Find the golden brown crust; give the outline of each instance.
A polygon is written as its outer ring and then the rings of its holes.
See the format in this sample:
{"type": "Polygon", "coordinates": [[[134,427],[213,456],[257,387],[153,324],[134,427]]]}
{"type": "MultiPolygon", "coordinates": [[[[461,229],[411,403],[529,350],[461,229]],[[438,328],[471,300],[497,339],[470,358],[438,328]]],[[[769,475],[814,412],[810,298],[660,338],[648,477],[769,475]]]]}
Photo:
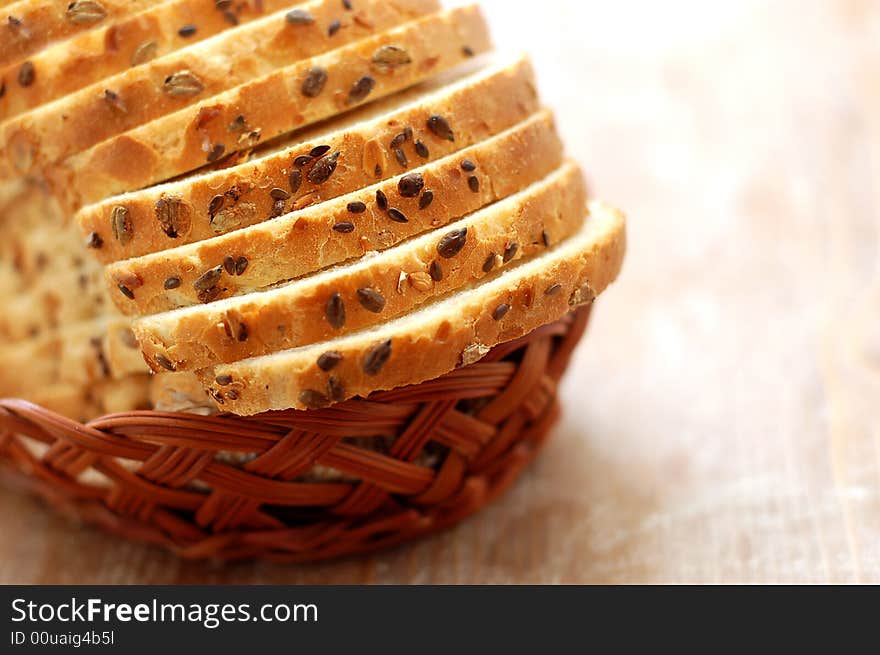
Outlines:
{"type": "Polygon", "coordinates": [[[61,2],[57,0],[19,0],[3,9],[3,23],[0,30],[0,67],[15,62],[21,62],[47,45],[77,33],[94,29],[117,18],[135,13],[156,4],[162,0],[76,0],[69,2],[61,2]]]}
{"type": "Polygon", "coordinates": [[[83,88],[120,72],[191,45],[237,25],[242,25],[292,5],[292,0],[238,0],[225,8],[218,8],[216,0],[172,0],[144,9],[135,15],[121,16],[115,21],[101,21],[96,29],[76,35],[61,43],[53,44],[29,57],[34,69],[34,82],[26,87],[10,82],[17,79],[20,64],[12,63],[0,69],[0,80],[6,80],[6,92],[0,99],[0,121],[83,88]]]}
{"type": "Polygon", "coordinates": [[[553,250],[470,289],[376,328],[325,342],[239,362],[220,365],[200,371],[198,377],[222,410],[246,416],[268,410],[322,406],[334,401],[431,379],[480,358],[491,346],[519,337],[544,324],[556,320],[578,305],[589,303],[614,280],[620,269],[625,249],[624,217],[618,212],[593,203],[582,231],[553,250]],[[338,360],[333,370],[324,371],[317,361],[326,351],[334,351],[338,360]]]}
{"type": "Polygon", "coordinates": [[[393,28],[438,9],[437,0],[398,0],[391,4],[383,0],[360,0],[360,21],[344,9],[338,0],[318,0],[303,6],[315,22],[305,25],[292,25],[286,18],[287,12],[281,11],[206,41],[104,79],[78,91],[7,121],[0,133],[0,151],[6,138],[24,138],[37,144],[29,159],[34,167],[46,165],[87,149],[93,145],[241,85],[251,84],[279,69],[393,28]],[[335,19],[341,19],[339,29],[331,33],[326,27],[335,19]]]}
{"type": "Polygon", "coordinates": [[[451,225],[468,231],[465,245],[453,259],[442,259],[436,251],[437,235],[433,232],[414,238],[384,253],[262,293],[254,293],[200,307],[148,317],[132,326],[148,362],[156,370],[164,370],[158,361],[169,363],[177,370],[191,370],[265,354],[325,340],[386,321],[413,310],[417,306],[454,291],[541,252],[579,229],[587,198],[582,173],[576,165],[569,163],[542,181],[521,192],[451,225]],[[332,327],[325,311],[332,297],[338,297],[346,314],[342,326],[332,327]]]}
{"type": "Polygon", "coordinates": [[[102,247],[92,252],[103,262],[132,258],[216,236],[224,222],[212,220],[212,200],[220,194],[225,202],[219,212],[234,212],[236,207],[248,207],[248,212],[238,212],[242,227],[268,219],[276,210],[272,189],[280,189],[291,196],[281,201],[285,212],[305,203],[318,204],[376,183],[376,165],[383,180],[438,159],[496,135],[531,115],[539,109],[532,68],[527,58],[520,58],[473,73],[446,86],[403,94],[404,100],[379,103],[379,108],[367,107],[350,118],[319,130],[319,134],[282,144],[268,153],[256,152],[260,157],[232,167],[193,176],[87,206],[76,215],[84,236],[95,234],[102,240],[102,247]],[[317,185],[308,179],[309,166],[300,174],[296,193],[290,185],[294,159],[322,146],[341,153],[336,172],[326,181],[317,185]],[[112,236],[110,216],[117,206],[125,208],[132,235],[124,245],[112,236]],[[157,210],[172,203],[184,217],[182,228],[169,234],[157,220],[157,210]],[[456,132],[454,142],[439,137],[426,127],[430,116],[443,116],[456,132]],[[408,126],[413,134],[397,147],[400,136],[408,126]],[[405,166],[398,160],[396,147],[402,149],[405,166]]]}
{"type": "MultiPolygon", "coordinates": [[[[228,154],[253,147],[255,140],[265,141],[371,100],[389,95],[460,63],[472,53],[486,52],[490,45],[485,23],[477,7],[467,7],[417,20],[391,31],[283,69],[127,132],[124,136],[125,166],[121,166],[120,138],[112,138],[44,171],[66,206],[74,209],[117,193],[134,190],[197,169],[228,154]],[[411,63],[378,71],[373,59],[384,45],[405,49],[411,63]],[[327,83],[312,84],[323,70],[327,83]],[[234,128],[243,123],[249,128],[244,133],[234,128]],[[141,147],[134,151],[130,144],[136,143],[141,147]]],[[[16,166],[29,166],[26,147],[15,147],[16,166]]]]}
{"type": "Polygon", "coordinates": [[[403,239],[430,230],[512,194],[545,177],[562,164],[562,148],[549,111],[543,111],[493,138],[407,174],[320,205],[211,239],[135,259],[114,263],[107,267],[112,297],[124,313],[140,310],[159,311],[245,293],[282,281],[293,279],[371,251],[387,249],[403,239]],[[417,196],[402,197],[402,183],[418,174],[423,188],[417,196]],[[228,257],[237,264],[241,260],[247,265],[239,270],[224,267],[228,257]],[[351,202],[364,204],[358,214],[351,211],[351,202]],[[465,159],[473,163],[474,171],[463,170],[465,159]],[[339,232],[338,225],[348,224],[354,228],[339,232]],[[433,201],[425,206],[424,199],[430,191],[433,201]]]}

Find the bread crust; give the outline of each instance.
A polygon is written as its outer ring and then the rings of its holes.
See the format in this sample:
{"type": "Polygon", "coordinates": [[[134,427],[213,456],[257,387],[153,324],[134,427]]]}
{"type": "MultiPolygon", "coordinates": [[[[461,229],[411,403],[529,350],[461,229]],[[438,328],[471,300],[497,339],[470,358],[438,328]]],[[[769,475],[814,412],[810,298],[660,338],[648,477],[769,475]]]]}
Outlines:
{"type": "Polygon", "coordinates": [[[580,233],[544,255],[527,262],[473,288],[373,329],[324,342],[269,355],[211,367],[198,372],[199,379],[223,411],[247,416],[269,410],[314,408],[355,396],[429,380],[481,358],[492,346],[524,335],[542,325],[558,319],[577,306],[589,303],[618,276],[625,249],[625,218],[618,211],[593,203],[580,233]],[[333,369],[325,372],[317,362],[327,351],[334,351],[337,362],[333,369]]]}
{"type": "Polygon", "coordinates": [[[5,7],[3,11],[3,28],[0,32],[0,67],[15,62],[22,62],[30,55],[39,51],[47,45],[77,33],[92,30],[117,18],[135,13],[160,2],[162,0],[98,0],[89,7],[81,0],[73,2],[60,2],[56,0],[20,0],[5,7]],[[15,19],[9,22],[8,17],[15,19]]]}
{"type": "Polygon", "coordinates": [[[407,174],[320,205],[187,246],[111,264],[107,268],[112,298],[123,313],[169,309],[239,295],[301,276],[372,251],[385,250],[405,238],[431,230],[514,193],[547,176],[562,163],[562,149],[550,111],[542,111],[522,123],[490,139],[407,174]],[[403,197],[401,186],[405,177],[419,174],[423,188],[418,196],[403,197]],[[228,258],[248,264],[240,274],[226,270],[223,263],[228,258]],[[427,206],[422,205],[424,194],[432,192],[434,200],[427,206]],[[353,214],[351,210],[352,203],[362,203],[364,210],[353,214]],[[466,159],[476,167],[466,172],[462,166],[466,159]],[[354,227],[341,232],[335,227],[346,223],[354,227]],[[170,279],[175,281],[174,288],[168,289],[170,279]],[[214,274],[213,282],[205,281],[214,274]]]}
{"type": "Polygon", "coordinates": [[[250,294],[196,308],[152,316],[135,322],[133,329],[148,363],[156,371],[166,370],[169,362],[175,370],[192,370],[323,341],[389,320],[436,298],[458,290],[542,251],[580,229],[587,194],[581,170],[570,162],[544,180],[514,195],[449,226],[467,230],[468,239],[459,254],[448,263],[436,254],[437,236],[432,232],[410,240],[386,252],[266,292],[250,294]],[[344,323],[336,328],[326,317],[326,306],[337,293],[347,314],[344,323]]]}
{"type": "Polygon", "coordinates": [[[291,8],[292,0],[238,0],[225,9],[218,8],[216,0],[171,0],[147,7],[138,13],[119,17],[114,21],[101,21],[97,28],[74,36],[64,42],[52,44],[28,57],[35,71],[35,82],[26,87],[8,82],[16,79],[20,64],[12,63],[0,68],[0,80],[7,80],[6,94],[0,97],[0,121],[81,89],[120,72],[192,45],[239,24],[243,25],[284,8],[291,8]]]}
{"type": "Polygon", "coordinates": [[[319,0],[303,6],[315,22],[307,25],[292,25],[286,18],[287,11],[281,11],[208,40],[122,72],[7,121],[0,132],[0,151],[9,140],[30,142],[37,145],[27,158],[33,167],[41,167],[87,149],[93,145],[241,85],[258,84],[260,79],[278,70],[365,38],[379,34],[437,10],[437,0],[360,0],[359,20],[346,12],[338,0],[319,0]],[[337,31],[330,33],[326,26],[340,17],[345,21],[337,31]]]}
{"type": "Polygon", "coordinates": [[[241,212],[240,228],[268,219],[276,210],[272,189],[280,189],[291,196],[283,201],[283,211],[327,201],[377,183],[375,168],[378,164],[383,180],[431,162],[485,140],[526,119],[540,108],[531,65],[526,57],[489,68],[395,108],[374,116],[371,106],[363,110],[370,118],[340,127],[321,128],[318,134],[281,145],[278,149],[243,163],[113,198],[84,208],[76,216],[84,237],[94,234],[102,240],[102,247],[92,252],[102,263],[131,258],[217,236],[219,227],[212,219],[212,200],[219,195],[224,196],[223,212],[247,205],[249,212],[241,212]],[[329,145],[329,152],[341,152],[337,171],[326,181],[317,185],[301,174],[297,192],[289,186],[295,158],[329,145]],[[168,202],[174,202],[186,216],[187,228],[170,235],[157,220],[157,208],[168,202]],[[112,236],[111,217],[115,207],[123,207],[133,232],[125,245],[112,236]],[[455,141],[440,138],[426,127],[430,116],[443,116],[454,130],[455,141]],[[406,165],[401,163],[391,145],[408,126],[413,134],[401,146],[406,165]]]}
{"type": "MultiPolygon", "coordinates": [[[[200,168],[225,156],[337,114],[341,111],[388,95],[455,66],[473,54],[487,51],[490,44],[486,25],[477,7],[466,7],[426,17],[386,33],[285,68],[124,133],[58,163],[43,172],[66,207],[73,210],[118,193],[139,189],[200,168]],[[378,71],[373,59],[384,45],[404,49],[410,60],[408,64],[378,71]],[[235,127],[244,124],[244,132],[235,127]],[[325,75],[326,83],[318,82],[325,75]]],[[[29,155],[35,145],[25,137],[9,140],[9,158],[18,170],[32,167],[29,155]]]]}

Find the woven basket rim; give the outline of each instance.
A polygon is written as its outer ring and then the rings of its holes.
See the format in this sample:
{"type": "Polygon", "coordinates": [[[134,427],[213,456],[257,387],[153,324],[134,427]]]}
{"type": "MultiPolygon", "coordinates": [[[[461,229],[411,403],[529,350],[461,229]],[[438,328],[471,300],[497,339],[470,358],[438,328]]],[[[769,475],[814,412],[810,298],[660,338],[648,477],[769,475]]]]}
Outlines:
{"type": "Polygon", "coordinates": [[[508,486],[537,453],[558,413],[556,386],[588,321],[588,306],[520,338],[495,346],[482,360],[423,383],[351,399],[323,409],[274,411],[252,416],[212,416],[145,410],[108,414],[82,424],[20,398],[0,399],[0,477],[37,495],[63,513],[127,538],[158,544],[186,558],[238,559],[260,557],[285,561],[317,560],[381,548],[447,527],[480,508],[508,486]]]}

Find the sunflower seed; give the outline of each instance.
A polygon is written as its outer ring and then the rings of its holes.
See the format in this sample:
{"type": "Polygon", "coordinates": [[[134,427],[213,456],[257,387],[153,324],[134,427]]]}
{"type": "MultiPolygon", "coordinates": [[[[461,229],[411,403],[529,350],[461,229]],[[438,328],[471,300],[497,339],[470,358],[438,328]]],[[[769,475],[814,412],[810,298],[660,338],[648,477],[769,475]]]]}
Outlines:
{"type": "Polygon", "coordinates": [[[35,69],[33,63],[30,61],[26,61],[21,64],[18,73],[18,81],[21,87],[28,87],[34,82],[35,76],[35,69]]]}
{"type": "Polygon", "coordinates": [[[376,195],[377,206],[378,206],[380,210],[384,211],[388,209],[388,200],[386,194],[381,190],[377,190],[376,195]]]}
{"type": "Polygon", "coordinates": [[[402,148],[396,148],[394,151],[395,157],[402,168],[408,168],[408,160],[405,153],[402,148]]]}
{"type": "Polygon", "coordinates": [[[298,156],[294,159],[294,165],[298,168],[302,168],[306,166],[312,162],[314,158],[311,155],[307,154],[298,156]]]}
{"type": "Polygon", "coordinates": [[[551,240],[547,230],[542,230],[541,237],[542,242],[545,247],[549,247],[551,243],[551,240]]]}
{"type": "Polygon", "coordinates": [[[318,185],[327,181],[336,169],[340,152],[326,155],[317,161],[308,173],[307,178],[313,184],[318,185]]]}
{"type": "Polygon", "coordinates": [[[331,150],[331,146],[327,145],[321,145],[315,147],[309,152],[309,156],[315,158],[321,157],[326,154],[331,150]]]}
{"type": "Polygon", "coordinates": [[[415,141],[415,149],[417,154],[424,159],[426,159],[431,155],[428,148],[421,140],[415,141]]]}
{"type": "Polygon", "coordinates": [[[72,22],[78,24],[94,23],[102,20],[107,16],[107,12],[101,3],[94,0],[75,0],[74,2],[70,2],[66,11],[67,18],[72,22]]]}
{"type": "Polygon", "coordinates": [[[226,374],[221,374],[216,377],[215,380],[216,383],[221,386],[226,386],[230,385],[233,381],[232,375],[226,374]]]}
{"type": "Polygon", "coordinates": [[[133,52],[130,58],[130,62],[132,66],[135,66],[143,64],[155,58],[157,54],[158,44],[154,41],[146,41],[138,46],[133,52]]]}
{"type": "Polygon", "coordinates": [[[407,276],[410,283],[416,290],[423,292],[429,291],[432,287],[432,279],[430,275],[422,271],[418,271],[410,274],[407,276]]]}
{"type": "Polygon", "coordinates": [[[503,262],[507,263],[514,258],[517,253],[519,248],[518,244],[514,242],[506,245],[505,250],[503,254],[503,262]]]}
{"type": "Polygon", "coordinates": [[[197,291],[207,291],[215,287],[221,278],[223,271],[223,266],[221,265],[207,271],[194,281],[193,288],[197,291]]]}
{"type": "Polygon", "coordinates": [[[424,187],[424,181],[422,175],[418,173],[411,173],[401,177],[401,178],[398,184],[398,191],[401,196],[407,198],[417,197],[424,187]]]}
{"type": "Polygon", "coordinates": [[[361,305],[368,311],[375,313],[379,313],[384,309],[386,301],[380,292],[371,288],[362,288],[357,291],[358,299],[361,305]]]}
{"type": "Polygon", "coordinates": [[[320,67],[314,67],[307,74],[301,88],[301,92],[303,96],[311,98],[317,97],[322,91],[327,81],[328,75],[327,71],[320,67]]]}
{"type": "Polygon", "coordinates": [[[459,228],[448,233],[440,239],[437,246],[437,250],[440,256],[447,259],[453,257],[461,251],[465,244],[467,236],[467,228],[459,228]]]}
{"type": "Polygon", "coordinates": [[[545,291],[545,295],[550,296],[556,295],[562,288],[562,284],[556,283],[548,287],[545,291]]]}
{"type": "Polygon", "coordinates": [[[225,195],[215,195],[210,202],[208,210],[210,215],[212,216],[221,210],[224,204],[225,200],[225,195]]]}
{"type": "Polygon", "coordinates": [[[247,258],[242,256],[236,260],[235,265],[235,275],[239,276],[243,275],[247,269],[249,262],[247,258]]]}
{"type": "Polygon", "coordinates": [[[223,267],[227,274],[231,275],[235,275],[235,259],[230,256],[226,256],[223,260],[223,267]]]}
{"type": "Polygon", "coordinates": [[[507,314],[510,309],[510,305],[506,303],[501,303],[503,304],[498,305],[493,312],[492,317],[495,321],[499,321],[507,314]]]}
{"type": "Polygon", "coordinates": [[[364,357],[362,365],[364,372],[370,375],[374,375],[378,374],[387,362],[391,355],[392,347],[392,343],[390,339],[373,345],[367,352],[364,357]]]}
{"type": "Polygon", "coordinates": [[[354,231],[355,227],[352,223],[348,222],[339,222],[334,225],[332,229],[340,233],[350,233],[354,231]]]}
{"type": "Polygon", "coordinates": [[[127,112],[127,108],[121,97],[114,91],[107,89],[103,93],[103,98],[112,111],[118,114],[124,114],[127,112]]]}
{"type": "Polygon", "coordinates": [[[274,200],[286,200],[290,198],[291,194],[280,188],[276,187],[271,189],[269,195],[274,200]]]}
{"type": "Polygon", "coordinates": [[[299,395],[299,400],[302,405],[309,409],[319,409],[325,407],[330,404],[328,398],[320,392],[312,389],[303,389],[299,395]]]}
{"type": "Polygon", "coordinates": [[[481,270],[485,273],[489,273],[495,267],[496,261],[496,256],[494,253],[490,253],[484,262],[481,270]]]}
{"type": "Polygon", "coordinates": [[[340,20],[335,19],[328,25],[328,36],[332,37],[341,29],[342,25],[340,20]]]}
{"type": "Polygon", "coordinates": [[[164,285],[163,284],[165,290],[171,290],[179,288],[181,285],[181,279],[176,276],[171,276],[165,280],[164,285]]]}
{"type": "Polygon", "coordinates": [[[103,240],[101,236],[95,232],[91,232],[88,236],[86,242],[86,247],[92,249],[100,249],[103,245],[103,240]]]}
{"type": "Polygon", "coordinates": [[[188,24],[181,27],[178,31],[179,36],[186,38],[194,35],[197,31],[197,27],[192,24],[188,24]]]}
{"type": "Polygon", "coordinates": [[[172,74],[165,78],[163,85],[164,91],[173,97],[188,97],[197,95],[204,90],[204,86],[200,79],[193,73],[188,70],[182,70],[172,74]]]}
{"type": "Polygon", "coordinates": [[[334,292],[327,302],[325,309],[325,314],[328,321],[333,328],[338,329],[344,325],[346,320],[346,314],[343,300],[338,292],[334,292]]]}
{"type": "Polygon", "coordinates": [[[302,174],[300,170],[296,169],[290,171],[288,179],[289,186],[292,194],[296,194],[299,190],[301,186],[302,182],[302,174]]]}
{"type": "Polygon", "coordinates": [[[315,20],[311,13],[304,9],[294,9],[286,14],[285,18],[287,22],[292,25],[306,25],[313,24],[315,20]]]}
{"type": "Polygon", "coordinates": [[[375,79],[368,75],[362,77],[354,83],[348,94],[348,103],[353,104],[361,102],[366,99],[375,87],[375,79]]]}
{"type": "Polygon", "coordinates": [[[401,132],[394,137],[390,143],[389,146],[390,149],[395,149],[401,147],[405,142],[407,138],[405,132],[401,132]]]}
{"type": "Polygon", "coordinates": [[[331,399],[338,402],[344,398],[344,389],[341,383],[337,379],[336,377],[331,375],[328,379],[327,388],[328,394],[331,399]]]}
{"type": "Polygon", "coordinates": [[[353,8],[352,1],[350,0],[342,0],[343,8],[350,12],[353,8]]]}
{"type": "Polygon", "coordinates": [[[427,126],[430,131],[440,138],[451,142],[455,141],[454,133],[446,119],[438,115],[432,115],[427,122],[427,126]]]}
{"type": "Polygon", "coordinates": [[[207,162],[211,163],[221,158],[225,152],[225,148],[224,144],[217,143],[213,146],[209,152],[207,156],[207,162]]]}
{"type": "Polygon", "coordinates": [[[342,354],[336,351],[327,351],[318,357],[317,362],[318,367],[323,371],[327,372],[335,368],[343,359],[342,354]]]}
{"type": "Polygon", "coordinates": [[[133,291],[126,286],[122,284],[118,284],[117,287],[122,294],[130,300],[134,300],[135,298],[133,291]]]}
{"type": "Polygon", "coordinates": [[[394,208],[389,208],[388,211],[389,218],[393,221],[399,223],[408,223],[408,219],[403,212],[398,209],[394,208]]]}
{"type": "Polygon", "coordinates": [[[444,274],[442,266],[439,262],[435,260],[430,264],[429,269],[429,274],[432,280],[436,282],[442,281],[444,274]]]}
{"type": "Polygon", "coordinates": [[[475,51],[469,46],[463,46],[462,49],[462,53],[465,57],[470,58],[475,56],[475,51]]]}
{"type": "Polygon", "coordinates": [[[430,206],[433,201],[434,197],[434,193],[430,190],[425,190],[419,200],[419,209],[423,210],[430,206]]]}
{"type": "Polygon", "coordinates": [[[407,50],[401,46],[395,45],[383,45],[374,52],[372,59],[372,63],[380,73],[387,73],[401,66],[412,63],[412,59],[407,50]]]}
{"type": "Polygon", "coordinates": [[[188,233],[191,226],[190,214],[188,206],[182,202],[181,198],[169,197],[164,197],[155,202],[155,214],[161,228],[166,235],[170,238],[177,238],[188,233]]]}
{"type": "Polygon", "coordinates": [[[115,205],[111,211],[111,228],[115,239],[123,246],[130,242],[133,235],[133,230],[128,209],[120,205],[115,205]]]}
{"type": "Polygon", "coordinates": [[[468,185],[470,190],[475,193],[478,193],[480,189],[480,182],[478,177],[472,175],[468,179],[468,185]]]}
{"type": "Polygon", "coordinates": [[[347,210],[351,213],[356,214],[360,214],[365,212],[367,208],[365,203],[358,201],[354,201],[347,204],[347,210]]]}

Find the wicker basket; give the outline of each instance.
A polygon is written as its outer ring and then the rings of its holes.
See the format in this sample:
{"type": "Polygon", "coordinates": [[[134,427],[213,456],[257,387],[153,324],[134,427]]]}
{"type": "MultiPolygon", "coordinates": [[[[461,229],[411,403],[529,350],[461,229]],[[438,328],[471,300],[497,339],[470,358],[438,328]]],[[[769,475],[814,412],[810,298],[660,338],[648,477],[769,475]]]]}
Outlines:
{"type": "Polygon", "coordinates": [[[473,513],[509,485],[536,454],[558,414],[557,384],[587,324],[589,308],[584,308],[523,338],[496,347],[480,361],[430,381],[341,403],[323,410],[270,412],[252,417],[213,417],[144,411],[106,416],[84,425],[18,399],[0,400],[0,473],[6,482],[36,493],[59,511],[127,538],[161,545],[186,558],[244,559],[258,557],[286,561],[317,560],[378,549],[444,528],[473,513]],[[314,471],[333,470],[322,480],[314,471]]]}

